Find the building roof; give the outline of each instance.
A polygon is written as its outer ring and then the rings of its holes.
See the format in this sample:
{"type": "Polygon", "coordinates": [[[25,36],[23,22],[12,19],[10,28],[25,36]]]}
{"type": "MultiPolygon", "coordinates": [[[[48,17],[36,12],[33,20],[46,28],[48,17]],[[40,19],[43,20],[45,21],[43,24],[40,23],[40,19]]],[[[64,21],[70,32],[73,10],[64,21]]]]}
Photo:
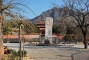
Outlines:
{"type": "Polygon", "coordinates": [[[45,22],[43,21],[39,21],[38,24],[45,24],[45,22]]]}
{"type": "Polygon", "coordinates": [[[39,30],[45,30],[45,28],[39,28],[39,30]]]}

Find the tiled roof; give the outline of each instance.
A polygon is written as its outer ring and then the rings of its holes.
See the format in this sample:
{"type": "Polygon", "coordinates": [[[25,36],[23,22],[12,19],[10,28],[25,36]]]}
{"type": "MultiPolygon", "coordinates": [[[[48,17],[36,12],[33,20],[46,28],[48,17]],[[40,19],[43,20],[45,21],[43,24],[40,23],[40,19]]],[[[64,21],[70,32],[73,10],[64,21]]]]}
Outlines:
{"type": "Polygon", "coordinates": [[[45,30],[45,28],[39,28],[39,30],[45,30]]]}
{"type": "Polygon", "coordinates": [[[45,24],[45,22],[43,21],[39,21],[38,24],[45,24]]]}

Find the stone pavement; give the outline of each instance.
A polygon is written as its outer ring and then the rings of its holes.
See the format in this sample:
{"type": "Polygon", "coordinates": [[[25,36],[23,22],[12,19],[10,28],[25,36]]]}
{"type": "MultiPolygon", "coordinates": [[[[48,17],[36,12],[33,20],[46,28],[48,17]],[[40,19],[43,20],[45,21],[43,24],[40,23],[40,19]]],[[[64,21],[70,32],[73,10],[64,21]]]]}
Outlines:
{"type": "Polygon", "coordinates": [[[33,60],[35,59],[24,58],[26,59],[22,59],[25,60],[33,60]]]}
{"type": "Polygon", "coordinates": [[[31,55],[25,57],[21,60],[34,60],[31,55]]]}
{"type": "Polygon", "coordinates": [[[85,51],[81,52],[77,53],[79,54],[74,54],[73,59],[76,60],[89,60],[89,51],[85,51]]]}
{"type": "Polygon", "coordinates": [[[53,57],[53,58],[52,57],[49,57],[48,58],[47,57],[45,58],[45,57],[38,57],[36,56],[36,57],[34,57],[35,59],[32,58],[31,56],[30,57],[29,56],[24,58],[23,60],[89,60],[89,52],[88,51],[82,51],[77,53],[73,53],[71,54],[74,57],[72,58],[70,55],[66,54],[64,55],[60,53],[60,55],[56,55],[56,58],[53,57]],[[73,55],[72,54],[73,54],[73,55]],[[36,59],[37,58],[37,59],[36,59]]]}
{"type": "MultiPolygon", "coordinates": [[[[84,46],[79,44],[78,46],[77,44],[73,46],[66,45],[68,46],[63,45],[61,46],[25,46],[25,48],[24,48],[27,52],[28,57],[29,56],[32,56],[32,60],[89,60],[89,49],[83,49],[84,46]],[[73,58],[70,56],[73,55],[73,58]]],[[[12,46],[9,46],[9,48],[17,50],[20,49],[16,46],[17,47],[12,46]]],[[[27,57],[26,56],[25,60],[31,60],[31,57],[30,59],[27,57]]],[[[88,48],[89,48],[89,47],[88,46],[88,48]]]]}

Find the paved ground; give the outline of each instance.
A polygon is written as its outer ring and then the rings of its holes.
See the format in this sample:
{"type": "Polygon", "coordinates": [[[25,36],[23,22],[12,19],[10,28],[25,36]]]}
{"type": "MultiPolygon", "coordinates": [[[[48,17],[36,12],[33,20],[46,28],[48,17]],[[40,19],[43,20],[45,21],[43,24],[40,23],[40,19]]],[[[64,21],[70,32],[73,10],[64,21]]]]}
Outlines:
{"type": "MultiPolygon", "coordinates": [[[[25,46],[25,50],[27,51],[27,55],[34,59],[35,60],[89,60],[89,49],[83,49],[83,45],[75,45],[73,46],[25,46]]],[[[11,46],[11,45],[10,43],[9,48],[10,48],[18,50],[18,46],[11,46]]],[[[5,44],[4,43],[4,45],[5,45],[5,44]]],[[[14,45],[14,44],[13,43],[13,45],[14,45]]],[[[17,45],[17,44],[16,43],[16,45],[17,45]]],[[[29,60],[30,60],[30,59],[29,58],[29,60]]]]}

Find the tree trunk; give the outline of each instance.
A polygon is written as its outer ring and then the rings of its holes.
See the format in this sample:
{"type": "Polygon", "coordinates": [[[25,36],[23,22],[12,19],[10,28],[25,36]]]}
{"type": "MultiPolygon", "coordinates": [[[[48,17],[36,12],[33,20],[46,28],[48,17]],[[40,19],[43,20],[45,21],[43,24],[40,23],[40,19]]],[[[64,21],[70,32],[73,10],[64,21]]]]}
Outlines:
{"type": "Polygon", "coordinates": [[[2,0],[0,0],[0,60],[2,60],[2,56],[3,52],[2,48],[3,44],[2,33],[2,21],[3,19],[2,14],[2,10],[1,12],[2,8],[2,0]]]}
{"type": "Polygon", "coordinates": [[[83,34],[84,39],[83,37],[84,41],[84,49],[87,49],[88,47],[88,43],[86,38],[86,34],[83,34]]]}
{"type": "Polygon", "coordinates": [[[2,24],[1,21],[2,19],[0,17],[0,60],[2,59],[2,49],[3,43],[2,45],[3,42],[2,37],[2,33],[1,28],[2,24]]]}

